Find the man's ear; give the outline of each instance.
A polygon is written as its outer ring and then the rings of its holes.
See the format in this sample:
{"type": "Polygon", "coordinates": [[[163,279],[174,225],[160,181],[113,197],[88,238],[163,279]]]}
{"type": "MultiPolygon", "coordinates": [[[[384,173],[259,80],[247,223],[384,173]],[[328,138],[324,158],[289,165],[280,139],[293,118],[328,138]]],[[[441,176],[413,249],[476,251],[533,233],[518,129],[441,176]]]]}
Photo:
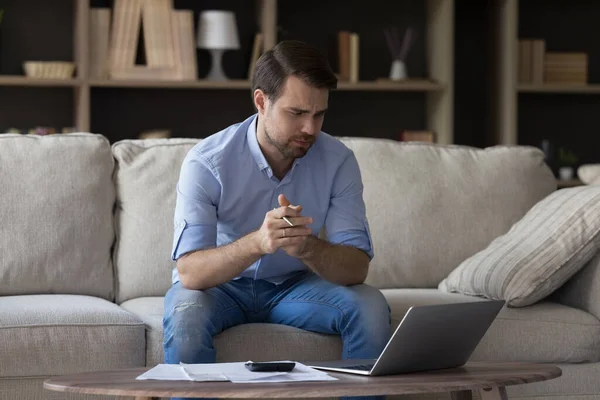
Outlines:
{"type": "Polygon", "coordinates": [[[268,98],[266,94],[260,89],[256,89],[253,94],[254,98],[254,103],[257,110],[260,115],[264,115],[267,107],[268,105],[268,98]]]}

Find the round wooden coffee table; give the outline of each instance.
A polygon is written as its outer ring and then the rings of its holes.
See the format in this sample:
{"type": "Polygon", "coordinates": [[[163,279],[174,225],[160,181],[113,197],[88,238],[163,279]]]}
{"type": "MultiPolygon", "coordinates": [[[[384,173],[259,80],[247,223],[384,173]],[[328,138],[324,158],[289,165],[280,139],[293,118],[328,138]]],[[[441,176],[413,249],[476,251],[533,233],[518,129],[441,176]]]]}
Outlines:
{"type": "Polygon", "coordinates": [[[134,379],[150,368],[143,368],[83,373],[52,378],[44,381],[44,388],[55,391],[122,396],[132,396],[139,400],[147,400],[156,397],[258,398],[295,398],[387,395],[441,392],[451,392],[453,400],[471,399],[472,391],[478,390],[482,400],[495,399],[507,399],[505,386],[543,381],[561,376],[562,370],[555,365],[543,364],[511,363],[493,363],[471,362],[460,368],[426,372],[376,377],[371,377],[340,373],[330,373],[337,381],[274,383],[247,383],[138,380],[134,379]]]}

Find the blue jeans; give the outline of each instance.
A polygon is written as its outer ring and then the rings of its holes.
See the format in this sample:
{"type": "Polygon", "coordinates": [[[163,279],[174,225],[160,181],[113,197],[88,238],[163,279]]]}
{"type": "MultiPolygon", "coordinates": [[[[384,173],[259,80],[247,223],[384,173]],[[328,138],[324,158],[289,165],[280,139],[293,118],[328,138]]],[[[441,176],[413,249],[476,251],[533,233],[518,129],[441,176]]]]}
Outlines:
{"type": "Polygon", "coordinates": [[[166,364],[191,363],[210,363],[216,361],[216,351],[213,345],[213,337],[228,328],[245,323],[260,322],[282,324],[320,333],[341,335],[343,343],[343,359],[362,359],[377,358],[383,350],[391,334],[391,321],[389,305],[380,291],[367,285],[343,286],[331,283],[310,272],[302,272],[277,286],[267,281],[241,278],[204,291],[186,289],[179,283],[174,284],[165,296],[164,333],[164,355],[166,364]]]}

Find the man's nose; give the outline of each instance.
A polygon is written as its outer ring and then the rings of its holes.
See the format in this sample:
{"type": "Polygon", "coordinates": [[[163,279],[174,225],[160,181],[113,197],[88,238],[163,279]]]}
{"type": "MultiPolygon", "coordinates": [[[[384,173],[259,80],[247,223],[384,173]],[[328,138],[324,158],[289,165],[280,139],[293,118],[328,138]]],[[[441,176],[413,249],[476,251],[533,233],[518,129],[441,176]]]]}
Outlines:
{"type": "Polygon", "coordinates": [[[302,128],[302,133],[315,136],[314,135],[318,134],[320,130],[319,123],[316,119],[311,116],[304,120],[302,128]]]}

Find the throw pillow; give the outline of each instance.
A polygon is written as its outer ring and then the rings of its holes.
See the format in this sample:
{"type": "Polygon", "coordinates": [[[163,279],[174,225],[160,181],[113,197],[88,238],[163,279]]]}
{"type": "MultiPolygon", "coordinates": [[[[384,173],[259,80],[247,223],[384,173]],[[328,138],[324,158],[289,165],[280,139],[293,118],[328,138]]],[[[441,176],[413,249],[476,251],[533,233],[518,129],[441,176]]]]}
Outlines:
{"type": "Polygon", "coordinates": [[[504,299],[510,307],[521,307],[530,305],[546,297],[561,286],[590,260],[600,246],[600,186],[581,186],[556,191],[539,202],[533,207],[503,235],[493,240],[488,247],[464,261],[438,285],[438,289],[447,292],[484,297],[491,299],[504,299]]]}
{"type": "Polygon", "coordinates": [[[600,164],[585,164],[578,167],[577,174],[580,180],[585,184],[600,184],[600,164]]]}

